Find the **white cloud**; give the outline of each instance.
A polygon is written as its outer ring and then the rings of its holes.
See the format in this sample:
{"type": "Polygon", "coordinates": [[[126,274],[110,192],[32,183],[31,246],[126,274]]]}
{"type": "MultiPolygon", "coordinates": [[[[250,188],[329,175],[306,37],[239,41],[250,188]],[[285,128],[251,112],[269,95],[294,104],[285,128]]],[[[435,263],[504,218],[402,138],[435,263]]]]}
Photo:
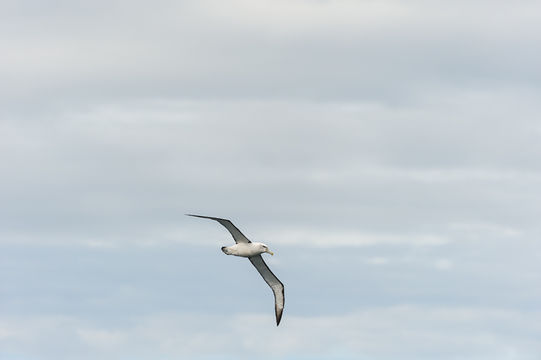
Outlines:
{"type": "Polygon", "coordinates": [[[479,238],[487,236],[496,237],[510,237],[510,238],[522,236],[524,232],[519,229],[504,225],[488,223],[453,223],[449,225],[449,226],[452,231],[465,235],[471,238],[479,238]]]}
{"type": "Polygon", "coordinates": [[[451,260],[447,259],[439,259],[435,261],[434,265],[436,269],[441,270],[447,270],[451,269],[454,265],[454,264],[451,260]]]}
{"type": "Polygon", "coordinates": [[[443,236],[427,234],[384,234],[374,233],[344,232],[339,230],[331,231],[315,231],[308,229],[299,230],[295,229],[289,229],[282,232],[264,234],[264,238],[273,239],[273,242],[283,245],[306,246],[310,246],[322,248],[349,247],[357,247],[381,245],[398,245],[421,246],[437,246],[446,244],[449,241],[443,236]]]}
{"type": "Polygon", "coordinates": [[[372,265],[385,265],[389,263],[390,261],[388,258],[384,257],[373,257],[365,259],[365,262],[372,265]]]}

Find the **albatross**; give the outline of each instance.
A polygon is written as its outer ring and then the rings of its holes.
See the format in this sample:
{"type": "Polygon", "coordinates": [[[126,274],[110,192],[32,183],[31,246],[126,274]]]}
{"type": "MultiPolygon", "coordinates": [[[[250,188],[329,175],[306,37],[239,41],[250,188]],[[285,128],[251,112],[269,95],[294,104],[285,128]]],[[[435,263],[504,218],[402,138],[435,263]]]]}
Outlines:
{"type": "Polygon", "coordinates": [[[261,254],[265,253],[274,254],[266,244],[258,242],[251,242],[230,220],[214,217],[190,214],[185,214],[188,216],[209,219],[217,221],[229,231],[236,243],[235,245],[220,248],[225,254],[248,258],[258,271],[265,281],[273,291],[275,302],[275,306],[276,324],[279,325],[282,315],[285,301],[284,294],[284,287],[280,280],[273,274],[264,261],[261,254]]]}

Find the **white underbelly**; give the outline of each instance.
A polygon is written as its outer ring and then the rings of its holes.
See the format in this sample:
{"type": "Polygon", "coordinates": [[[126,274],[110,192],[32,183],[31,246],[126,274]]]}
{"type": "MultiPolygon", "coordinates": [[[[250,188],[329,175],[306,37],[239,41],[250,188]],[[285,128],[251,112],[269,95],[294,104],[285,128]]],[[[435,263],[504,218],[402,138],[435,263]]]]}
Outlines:
{"type": "Polygon", "coordinates": [[[254,256],[259,255],[262,253],[260,248],[255,246],[255,244],[251,243],[239,243],[225,248],[227,254],[244,257],[250,257],[254,256]]]}

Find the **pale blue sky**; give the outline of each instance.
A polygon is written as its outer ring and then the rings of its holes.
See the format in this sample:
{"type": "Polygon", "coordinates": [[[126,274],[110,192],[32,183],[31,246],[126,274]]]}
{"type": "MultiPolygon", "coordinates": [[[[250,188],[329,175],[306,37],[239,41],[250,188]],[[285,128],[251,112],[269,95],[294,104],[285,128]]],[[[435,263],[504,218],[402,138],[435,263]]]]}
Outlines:
{"type": "Polygon", "coordinates": [[[540,4],[534,1],[261,1],[145,1],[41,2],[19,0],[0,2],[0,358],[9,360],[114,359],[224,359],[529,360],[541,358],[541,228],[539,224],[541,201],[540,4]],[[215,222],[185,217],[185,212],[229,218],[252,240],[266,242],[276,254],[267,263],[286,286],[286,306],[280,327],[274,326],[272,293],[247,260],[224,256],[219,247],[233,243],[227,231],[215,222]]]}

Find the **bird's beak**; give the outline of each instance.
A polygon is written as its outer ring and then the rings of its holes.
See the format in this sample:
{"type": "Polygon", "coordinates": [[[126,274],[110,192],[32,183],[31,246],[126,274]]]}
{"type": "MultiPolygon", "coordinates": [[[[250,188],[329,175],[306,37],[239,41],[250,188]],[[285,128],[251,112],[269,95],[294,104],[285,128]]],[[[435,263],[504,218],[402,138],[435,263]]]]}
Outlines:
{"type": "Polygon", "coordinates": [[[267,251],[272,257],[274,254],[272,251],[268,250],[267,251]]]}

